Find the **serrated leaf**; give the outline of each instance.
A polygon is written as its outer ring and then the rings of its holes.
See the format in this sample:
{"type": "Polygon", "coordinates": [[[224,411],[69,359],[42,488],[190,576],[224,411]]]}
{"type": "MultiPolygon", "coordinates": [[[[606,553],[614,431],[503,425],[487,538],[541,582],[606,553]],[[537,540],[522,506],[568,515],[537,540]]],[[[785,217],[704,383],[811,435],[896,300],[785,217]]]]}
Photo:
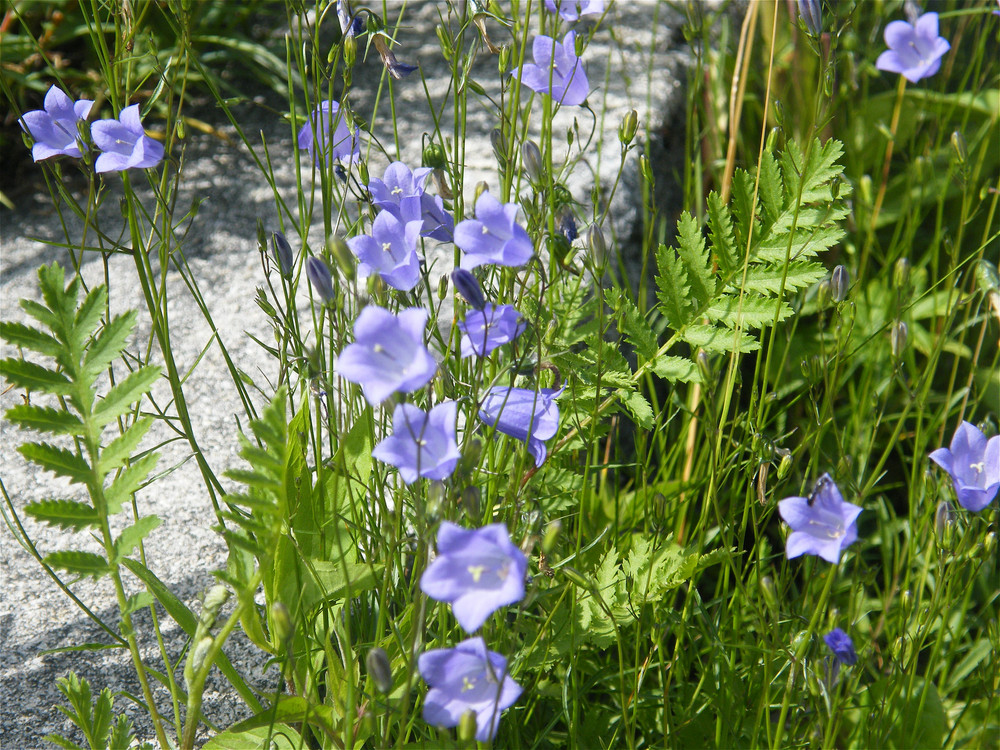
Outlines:
{"type": "Polygon", "coordinates": [[[635,349],[637,354],[644,360],[648,360],[655,356],[657,349],[657,341],[656,336],[648,322],[632,301],[627,298],[619,289],[610,288],[606,290],[606,301],[619,317],[619,329],[635,349]]]}
{"type": "Polygon", "coordinates": [[[759,342],[742,331],[737,332],[733,330],[705,325],[690,325],[680,333],[681,338],[690,345],[703,349],[708,352],[721,353],[728,353],[734,350],[741,353],[755,351],[760,348],[759,342]]]}
{"type": "Polygon", "coordinates": [[[652,372],[659,377],[670,382],[702,382],[701,374],[694,362],[686,358],[668,355],[664,355],[656,359],[652,367],[652,372]]]}
{"type": "Polygon", "coordinates": [[[134,612],[153,605],[155,600],[151,594],[145,590],[132,595],[127,598],[123,614],[134,612]]]}
{"type": "Polygon", "coordinates": [[[121,509],[123,503],[127,501],[134,492],[139,489],[159,460],[159,455],[155,453],[150,453],[136,460],[129,466],[122,470],[117,478],[106,488],[104,493],[107,504],[107,512],[109,516],[117,514],[121,509]]]}
{"type": "Polygon", "coordinates": [[[161,522],[160,518],[154,515],[148,515],[140,518],[132,525],[122,530],[121,534],[114,541],[115,558],[112,562],[117,562],[131,554],[143,539],[153,530],[159,526],[161,522]]]}
{"type": "Polygon", "coordinates": [[[778,298],[768,298],[744,296],[742,300],[734,296],[725,296],[714,300],[703,312],[710,320],[717,320],[732,328],[757,329],[782,321],[793,313],[791,308],[778,298]]]}
{"type": "Polygon", "coordinates": [[[110,390],[103,400],[98,401],[93,412],[93,419],[100,425],[104,425],[129,411],[134,403],[138,401],[152,386],[160,375],[160,368],[155,366],[148,366],[139,369],[129,375],[110,390]]]}
{"type": "Polygon", "coordinates": [[[73,350],[82,354],[86,348],[88,339],[98,326],[101,318],[105,310],[107,297],[106,288],[102,285],[91,289],[77,308],[73,319],[72,328],[74,339],[72,343],[73,350]]]}
{"type": "Polygon", "coordinates": [[[119,715],[117,718],[108,740],[107,750],[127,750],[131,746],[133,737],[132,722],[127,716],[119,715]]]}
{"type": "Polygon", "coordinates": [[[305,746],[305,742],[297,731],[286,724],[276,723],[238,731],[233,728],[227,730],[213,737],[203,746],[203,750],[259,750],[266,747],[270,750],[297,750],[305,746]]]}
{"type": "Polygon", "coordinates": [[[66,395],[72,390],[73,384],[65,375],[29,361],[16,359],[5,359],[0,362],[0,374],[10,383],[17,388],[32,391],[38,391],[55,395],[66,395]]]}
{"type": "Polygon", "coordinates": [[[754,222],[756,207],[753,201],[754,189],[754,179],[746,170],[738,169],[734,173],[731,194],[732,211],[736,219],[734,226],[736,245],[738,249],[736,258],[740,258],[744,254],[750,229],[754,222]]]}
{"type": "MultiPolygon", "coordinates": [[[[26,299],[20,299],[20,305],[25,312],[36,320],[55,332],[59,324],[58,319],[48,308],[34,300],[26,299]]],[[[63,346],[60,342],[60,351],[63,351],[63,346]]]]}
{"type": "Polygon", "coordinates": [[[700,309],[715,293],[715,285],[709,266],[709,256],[700,224],[689,212],[683,212],[677,224],[677,252],[686,269],[689,289],[695,300],[695,307],[700,309]]]}
{"type": "Polygon", "coordinates": [[[73,550],[53,552],[44,558],[50,566],[64,570],[76,575],[92,577],[96,580],[108,573],[107,561],[101,556],[97,554],[73,550]]]}
{"type": "Polygon", "coordinates": [[[647,430],[652,429],[654,422],[654,414],[651,406],[644,396],[636,391],[632,391],[621,389],[615,392],[619,400],[627,409],[632,416],[636,424],[643,429],[647,430]]]}
{"type": "Polygon", "coordinates": [[[94,704],[92,731],[92,735],[98,748],[107,748],[107,738],[110,732],[112,715],[112,699],[110,689],[105,688],[100,693],[94,704]]]}
{"type": "Polygon", "coordinates": [[[148,417],[139,419],[101,450],[98,466],[99,471],[103,476],[122,466],[135,451],[142,439],[148,431],[152,424],[152,419],[148,417]]]}
{"type": "Polygon", "coordinates": [[[62,409],[25,404],[18,404],[7,411],[5,416],[11,422],[24,429],[29,429],[56,434],[78,435],[83,433],[84,429],[83,422],[75,415],[62,409]]]}
{"type": "Polygon", "coordinates": [[[83,747],[64,738],[58,735],[53,734],[49,734],[44,737],[45,742],[50,742],[66,750],[84,750],[83,747]]]}
{"type": "Polygon", "coordinates": [[[112,319],[97,335],[91,343],[87,350],[84,358],[83,371],[86,376],[94,378],[122,353],[125,347],[128,337],[135,326],[137,315],[135,311],[130,311],[112,319]]]}
{"type": "Polygon", "coordinates": [[[783,205],[783,184],[777,162],[772,154],[764,151],[760,165],[759,185],[758,194],[763,214],[764,226],[769,226],[775,221],[782,211],[783,205]]]}
{"type": "Polygon", "coordinates": [[[96,511],[89,503],[57,499],[47,499],[29,503],[24,508],[24,512],[40,522],[66,529],[79,530],[98,525],[100,518],[96,511]]]}
{"type": "Polygon", "coordinates": [[[85,459],[71,451],[42,442],[24,443],[16,449],[28,460],[37,465],[60,476],[67,477],[76,482],[84,484],[91,478],[91,468],[85,459]]]}
{"type": "Polygon", "coordinates": [[[44,332],[24,324],[13,322],[0,322],[0,336],[13,346],[31,350],[53,358],[63,349],[59,341],[44,332]]]}
{"type": "Polygon", "coordinates": [[[656,253],[658,272],[656,278],[657,288],[657,297],[660,303],[660,308],[672,328],[677,330],[683,327],[690,319],[689,305],[688,301],[689,289],[685,267],[673,249],[667,247],[661,244],[656,253]]]}
{"type": "Polygon", "coordinates": [[[790,263],[786,274],[780,266],[764,265],[756,265],[748,269],[746,276],[743,280],[743,289],[747,292],[759,294],[778,294],[783,292],[795,291],[812,285],[824,277],[827,271],[820,263],[808,262],[790,263]]]}
{"type": "Polygon", "coordinates": [[[713,190],[709,195],[707,203],[708,209],[708,222],[712,247],[718,265],[723,274],[728,275],[737,270],[739,253],[735,244],[735,239],[731,217],[728,208],[722,203],[721,196],[713,190]]]}

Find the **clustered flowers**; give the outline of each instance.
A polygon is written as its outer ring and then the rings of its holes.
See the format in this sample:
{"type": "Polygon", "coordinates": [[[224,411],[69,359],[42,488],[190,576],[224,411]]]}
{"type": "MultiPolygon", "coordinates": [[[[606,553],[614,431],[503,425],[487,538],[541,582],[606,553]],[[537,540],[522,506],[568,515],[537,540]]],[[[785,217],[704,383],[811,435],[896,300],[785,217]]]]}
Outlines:
{"type": "MultiPolygon", "coordinates": [[[[35,162],[58,156],[81,158],[89,146],[85,139],[87,119],[94,101],[86,100],[72,101],[66,93],[56,86],[51,86],[44,99],[44,109],[25,112],[20,123],[34,140],[32,155],[35,162]]],[[[96,120],[90,127],[91,142],[102,152],[96,157],[95,168],[96,173],[117,172],[135,168],[150,168],[160,163],[164,157],[164,146],[146,134],[141,122],[138,104],[124,108],[117,119],[96,120]]]]}

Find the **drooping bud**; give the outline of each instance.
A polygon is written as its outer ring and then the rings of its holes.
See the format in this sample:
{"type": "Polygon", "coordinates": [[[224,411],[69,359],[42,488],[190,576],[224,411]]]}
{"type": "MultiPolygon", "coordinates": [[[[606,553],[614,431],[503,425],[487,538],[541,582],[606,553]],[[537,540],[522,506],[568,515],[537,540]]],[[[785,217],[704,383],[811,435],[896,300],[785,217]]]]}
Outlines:
{"type": "Polygon", "coordinates": [[[533,140],[526,140],[521,147],[521,153],[522,163],[524,170],[533,184],[541,184],[543,181],[543,170],[542,157],[538,146],[533,140]]]}
{"type": "Polygon", "coordinates": [[[281,274],[286,278],[290,278],[292,273],[294,262],[294,258],[292,248],[283,234],[279,231],[272,232],[271,241],[272,249],[281,274]]]}
{"type": "Polygon", "coordinates": [[[332,302],[335,296],[332,281],[332,277],[329,269],[325,263],[319,258],[313,256],[306,259],[306,274],[314,290],[324,304],[328,304],[332,302]]]}
{"type": "Polygon", "coordinates": [[[332,236],[327,243],[327,250],[336,262],[338,268],[345,279],[349,281],[354,281],[356,274],[356,259],[349,247],[344,239],[338,236],[332,236]]]}
{"type": "Polygon", "coordinates": [[[619,139],[622,144],[627,146],[630,145],[634,138],[638,127],[638,114],[635,109],[631,109],[624,117],[619,128],[619,139]]]}
{"type": "Polygon", "coordinates": [[[890,333],[890,340],[891,350],[893,357],[898,359],[906,349],[908,334],[908,327],[906,323],[902,321],[896,321],[893,326],[890,333]]]}
{"type": "Polygon", "coordinates": [[[954,523],[955,514],[949,502],[945,500],[938,503],[936,508],[934,521],[935,531],[940,543],[948,547],[947,542],[950,542],[951,528],[954,523]]]}
{"type": "Polygon", "coordinates": [[[451,275],[452,282],[455,288],[466,301],[469,305],[478,310],[482,310],[485,306],[486,302],[485,297],[479,284],[475,276],[469,270],[458,268],[453,271],[451,275]]]}
{"type": "Polygon", "coordinates": [[[370,650],[366,656],[365,662],[368,673],[376,687],[382,694],[388,694],[392,689],[393,683],[391,665],[388,657],[385,651],[381,648],[376,647],[370,650]]]}
{"type": "Polygon", "coordinates": [[[838,303],[842,301],[846,298],[850,280],[849,271],[842,265],[837,265],[833,270],[831,277],[831,297],[834,303],[838,303]]]}
{"type": "Polygon", "coordinates": [[[797,0],[799,17],[810,34],[817,38],[822,32],[822,13],[820,0],[797,0]]]}
{"type": "Polygon", "coordinates": [[[578,236],[575,220],[571,211],[567,209],[562,212],[559,218],[559,230],[565,237],[568,242],[572,243],[578,236]]]}

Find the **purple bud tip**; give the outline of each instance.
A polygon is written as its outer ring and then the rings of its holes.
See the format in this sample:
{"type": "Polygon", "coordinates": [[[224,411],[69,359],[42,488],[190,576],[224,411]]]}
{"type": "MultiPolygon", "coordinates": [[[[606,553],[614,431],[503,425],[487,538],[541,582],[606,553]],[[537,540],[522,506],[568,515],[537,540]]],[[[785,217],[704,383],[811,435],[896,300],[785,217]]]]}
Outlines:
{"type": "Polygon", "coordinates": [[[476,278],[470,271],[460,268],[453,270],[451,277],[454,286],[466,301],[474,308],[481,311],[485,307],[486,301],[484,295],[476,278]]]}

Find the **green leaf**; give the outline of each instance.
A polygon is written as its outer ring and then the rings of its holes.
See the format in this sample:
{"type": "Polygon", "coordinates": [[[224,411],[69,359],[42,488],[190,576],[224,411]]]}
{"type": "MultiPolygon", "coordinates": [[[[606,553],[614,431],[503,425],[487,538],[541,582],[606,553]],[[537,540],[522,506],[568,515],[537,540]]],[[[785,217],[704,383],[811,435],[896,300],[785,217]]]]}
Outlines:
{"type": "Polygon", "coordinates": [[[86,484],[92,476],[92,470],[86,460],[74,452],[42,442],[26,443],[18,447],[18,451],[28,460],[57,475],[67,477],[76,483],[86,484]]]}
{"type": "Polygon", "coordinates": [[[0,360],[0,375],[17,388],[30,391],[36,391],[58,395],[66,395],[72,390],[73,384],[65,375],[29,361],[14,359],[0,360]]]}
{"type": "Polygon", "coordinates": [[[656,253],[658,271],[656,282],[658,287],[657,296],[660,303],[660,308],[672,328],[679,331],[690,319],[690,313],[688,307],[689,288],[685,267],[673,249],[661,244],[656,253]]]}
{"type": "Polygon", "coordinates": [[[44,332],[24,324],[12,322],[0,322],[0,337],[6,340],[13,346],[31,350],[53,358],[62,350],[62,344],[57,340],[44,332]]]}
{"type": "Polygon", "coordinates": [[[110,689],[105,688],[100,693],[94,704],[92,732],[96,747],[103,749],[107,747],[107,740],[111,729],[112,709],[112,697],[110,689]]]}
{"type": "Polygon", "coordinates": [[[58,735],[53,734],[49,734],[44,737],[45,741],[50,742],[66,750],[85,750],[83,747],[64,738],[58,735]]]}
{"type": "Polygon", "coordinates": [[[140,518],[132,525],[124,529],[114,542],[115,556],[113,562],[118,562],[123,558],[128,556],[151,531],[160,525],[161,521],[156,515],[148,515],[140,518]]]}
{"type": "Polygon", "coordinates": [[[286,724],[276,724],[272,726],[265,725],[243,730],[232,728],[213,737],[203,746],[203,750],[265,750],[299,750],[307,745],[299,733],[286,724]]]}
{"type": "Polygon", "coordinates": [[[124,351],[128,337],[136,324],[137,315],[135,311],[130,311],[122,315],[117,316],[101,330],[87,349],[84,359],[83,371],[85,376],[94,378],[124,351]]]}
{"type": "Polygon", "coordinates": [[[824,277],[828,271],[819,263],[806,261],[790,263],[786,274],[781,266],[759,265],[749,268],[743,283],[743,289],[748,293],[777,295],[783,292],[787,293],[810,286],[824,277]]]}
{"type": "Polygon", "coordinates": [[[705,325],[692,325],[681,331],[681,338],[689,344],[709,352],[728,353],[735,349],[739,352],[744,353],[754,351],[760,348],[759,342],[742,331],[737,331],[705,325]]]}
{"type": "Polygon", "coordinates": [[[657,350],[657,338],[648,322],[633,302],[626,297],[619,288],[608,288],[606,292],[606,300],[608,304],[615,312],[619,319],[619,329],[635,349],[637,354],[644,360],[653,359],[657,350]]]}
{"type": "Polygon", "coordinates": [[[91,289],[77,309],[74,318],[72,326],[74,337],[72,341],[72,348],[76,351],[83,353],[87,346],[87,341],[98,325],[101,317],[105,310],[107,297],[106,289],[103,285],[91,289]]]}
{"type": "Polygon", "coordinates": [[[151,594],[147,591],[142,591],[128,597],[122,614],[131,613],[148,607],[153,605],[155,600],[151,594]]]}
{"type": "Polygon", "coordinates": [[[73,550],[53,552],[44,558],[50,566],[61,569],[80,576],[91,576],[96,580],[108,573],[108,565],[106,560],[101,556],[97,554],[73,550]]]}
{"type": "Polygon", "coordinates": [[[38,521],[65,529],[80,530],[98,525],[100,519],[95,509],[88,502],[78,502],[70,500],[49,499],[28,503],[24,508],[24,512],[38,521]]]}
{"type": "Polygon", "coordinates": [[[122,504],[130,499],[132,494],[139,489],[159,460],[159,455],[155,453],[150,453],[132,462],[132,464],[121,471],[119,475],[105,490],[105,497],[107,505],[107,512],[109,516],[117,514],[121,509],[122,504]]]}
{"type": "Polygon", "coordinates": [[[615,393],[621,403],[628,409],[637,425],[643,429],[647,430],[652,429],[654,422],[654,414],[651,406],[644,396],[636,391],[632,391],[620,389],[615,393]]]}
{"type": "Polygon", "coordinates": [[[693,383],[702,381],[701,374],[694,362],[687,358],[665,355],[656,359],[651,370],[657,376],[670,382],[689,382],[693,383]]]}
{"type": "Polygon", "coordinates": [[[31,404],[18,404],[7,411],[5,416],[11,422],[23,429],[30,429],[57,434],[80,435],[84,430],[83,422],[74,414],[61,409],[38,406],[31,404]]]}
{"type": "Polygon", "coordinates": [[[132,721],[126,716],[120,714],[117,718],[108,740],[107,750],[127,750],[131,747],[133,738],[132,721]]]}
{"type": "Polygon", "coordinates": [[[758,193],[763,214],[765,227],[769,226],[775,221],[782,211],[783,205],[782,193],[783,185],[777,162],[772,154],[764,151],[760,165],[760,176],[758,193]]]}
{"type": "Polygon", "coordinates": [[[149,366],[138,369],[112,388],[104,398],[97,403],[92,416],[98,425],[104,425],[129,411],[134,403],[147,393],[160,375],[160,368],[155,366],[149,366]]]}
{"type": "Polygon", "coordinates": [[[710,319],[719,321],[731,328],[741,328],[758,329],[783,320],[792,314],[791,308],[779,299],[746,296],[741,300],[734,296],[725,296],[717,299],[705,309],[705,315],[710,319]]]}
{"type": "Polygon", "coordinates": [[[712,246],[716,260],[721,271],[727,275],[731,274],[738,268],[738,259],[741,254],[736,247],[731,217],[728,209],[722,202],[721,198],[717,192],[713,191],[709,194],[707,203],[708,209],[708,221],[712,246]]]}
{"type": "Polygon", "coordinates": [[[695,553],[687,553],[675,543],[653,545],[652,541],[646,537],[638,535],[633,537],[632,548],[623,566],[626,574],[633,580],[630,590],[646,602],[655,602],[660,600],[666,592],[679,586],[691,578],[696,569],[699,555],[695,553]]]}
{"type": "Polygon", "coordinates": [[[946,694],[952,693],[958,690],[967,676],[983,662],[989,658],[993,652],[992,644],[987,639],[981,639],[974,643],[961,661],[950,673],[948,686],[946,694]]]}
{"type": "Polygon", "coordinates": [[[152,418],[145,417],[137,420],[120,435],[109,443],[100,453],[98,469],[101,474],[105,475],[115,470],[124,464],[134,452],[152,424],[152,418]]]}
{"type": "Polygon", "coordinates": [[[715,291],[715,285],[709,265],[709,256],[700,224],[689,212],[683,212],[677,224],[678,244],[677,252],[686,269],[690,292],[695,300],[695,307],[700,308],[712,297],[715,291]]]}
{"type": "MultiPolygon", "coordinates": [[[[25,299],[20,299],[20,305],[25,312],[50,329],[55,331],[59,325],[57,317],[46,307],[33,300],[25,299]]],[[[65,351],[62,342],[59,341],[59,352],[65,351]]]]}

